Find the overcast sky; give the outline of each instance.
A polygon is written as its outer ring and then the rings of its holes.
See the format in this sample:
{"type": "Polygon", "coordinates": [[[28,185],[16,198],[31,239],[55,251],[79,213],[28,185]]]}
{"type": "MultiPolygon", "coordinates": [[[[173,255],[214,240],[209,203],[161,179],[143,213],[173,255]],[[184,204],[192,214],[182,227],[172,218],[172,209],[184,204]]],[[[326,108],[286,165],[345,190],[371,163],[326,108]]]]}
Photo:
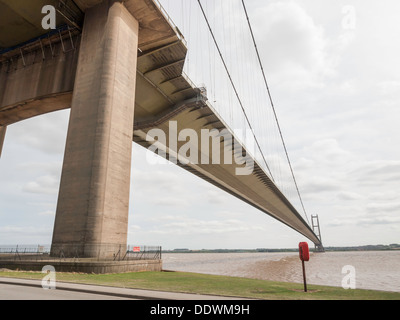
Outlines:
{"type": "MultiPolygon", "coordinates": [[[[246,0],[248,9],[284,135],[307,213],[319,215],[324,246],[341,246],[400,243],[400,70],[400,2],[396,0],[329,1],[311,0],[282,1],[246,0]]],[[[286,226],[174,165],[149,165],[146,160],[146,150],[134,144],[133,153],[131,201],[129,223],[129,243],[139,245],[162,245],[165,249],[184,248],[271,248],[294,247],[305,238],[286,226]]],[[[51,240],[68,122],[69,111],[63,111],[28,120],[9,127],[0,164],[0,244],[50,244],[51,240]]],[[[195,41],[196,28],[189,29],[187,10],[192,10],[191,23],[200,17],[196,0],[163,0],[163,4],[188,39],[189,60],[185,70],[196,83],[203,83],[211,89],[218,87],[202,78],[190,54],[198,48],[200,41],[195,41]]],[[[212,0],[219,4],[237,0],[212,0]]],[[[217,12],[214,18],[222,17],[227,12],[217,12]]],[[[211,1],[203,1],[210,11],[211,1]]]]}

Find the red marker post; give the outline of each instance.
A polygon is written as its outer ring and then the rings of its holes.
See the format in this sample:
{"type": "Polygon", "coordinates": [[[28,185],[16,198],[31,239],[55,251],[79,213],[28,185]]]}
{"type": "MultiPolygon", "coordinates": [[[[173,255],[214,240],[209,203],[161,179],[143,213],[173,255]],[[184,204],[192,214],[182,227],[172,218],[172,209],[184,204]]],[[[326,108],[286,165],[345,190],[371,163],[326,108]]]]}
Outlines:
{"type": "Polygon", "coordinates": [[[308,243],[306,242],[301,242],[299,245],[299,251],[300,259],[302,262],[303,275],[304,287],[304,291],[307,292],[307,286],[306,279],[305,266],[304,262],[307,261],[309,261],[310,257],[308,243]]]}

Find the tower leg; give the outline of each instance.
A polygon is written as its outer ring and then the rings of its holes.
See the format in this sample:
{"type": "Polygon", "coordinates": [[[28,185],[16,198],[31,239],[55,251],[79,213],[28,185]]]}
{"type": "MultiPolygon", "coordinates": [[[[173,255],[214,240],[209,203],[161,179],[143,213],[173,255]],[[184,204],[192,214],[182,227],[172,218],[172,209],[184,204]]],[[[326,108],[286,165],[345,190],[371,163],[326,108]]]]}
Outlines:
{"type": "Polygon", "coordinates": [[[57,255],[61,252],[67,257],[90,257],[107,258],[118,252],[120,247],[126,246],[128,223],[132,143],[133,133],[139,24],[121,2],[106,0],[101,4],[87,10],[85,19],[74,91],[57,208],[52,243],[52,254],[57,255]]]}
{"type": "Polygon", "coordinates": [[[319,244],[315,244],[315,252],[325,252],[325,250],[322,244],[322,241],[320,228],[319,219],[318,215],[313,215],[311,216],[312,220],[312,227],[314,232],[317,236],[320,241],[320,243],[319,244]]]}

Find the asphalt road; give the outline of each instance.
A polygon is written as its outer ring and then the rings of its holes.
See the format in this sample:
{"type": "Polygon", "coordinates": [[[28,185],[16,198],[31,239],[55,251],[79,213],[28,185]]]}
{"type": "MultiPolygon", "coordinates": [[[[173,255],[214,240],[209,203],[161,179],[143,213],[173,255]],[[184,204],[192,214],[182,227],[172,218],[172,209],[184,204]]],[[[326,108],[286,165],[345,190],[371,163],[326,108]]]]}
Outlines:
{"type": "Polygon", "coordinates": [[[125,300],[129,298],[97,294],[93,294],[84,292],[69,291],[63,290],[44,290],[43,288],[10,284],[6,284],[2,283],[4,284],[0,284],[0,300],[125,300]]]}
{"type": "Polygon", "coordinates": [[[11,278],[0,278],[0,300],[128,300],[217,300],[244,300],[239,298],[190,294],[174,293],[157,291],[134,289],[98,286],[56,282],[56,290],[47,290],[43,289],[41,280],[27,280],[11,278]]]}

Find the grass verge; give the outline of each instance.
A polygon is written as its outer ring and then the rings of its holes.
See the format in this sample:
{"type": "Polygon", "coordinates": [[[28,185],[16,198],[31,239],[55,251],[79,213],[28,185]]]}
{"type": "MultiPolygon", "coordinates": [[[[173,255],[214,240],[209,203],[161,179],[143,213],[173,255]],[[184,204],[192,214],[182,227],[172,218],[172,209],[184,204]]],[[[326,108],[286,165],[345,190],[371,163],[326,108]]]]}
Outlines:
{"type": "MultiPolygon", "coordinates": [[[[57,281],[73,283],[98,285],[116,287],[154,290],[172,292],[203,294],[270,300],[400,300],[400,293],[368,290],[347,290],[337,287],[310,285],[307,287],[309,292],[305,293],[302,284],[298,284],[233,277],[177,272],[140,272],[138,273],[110,274],[102,275],[89,274],[57,273],[57,281]]],[[[42,279],[44,274],[36,272],[10,272],[0,272],[0,277],[5,277],[25,279],[42,279]]]]}

